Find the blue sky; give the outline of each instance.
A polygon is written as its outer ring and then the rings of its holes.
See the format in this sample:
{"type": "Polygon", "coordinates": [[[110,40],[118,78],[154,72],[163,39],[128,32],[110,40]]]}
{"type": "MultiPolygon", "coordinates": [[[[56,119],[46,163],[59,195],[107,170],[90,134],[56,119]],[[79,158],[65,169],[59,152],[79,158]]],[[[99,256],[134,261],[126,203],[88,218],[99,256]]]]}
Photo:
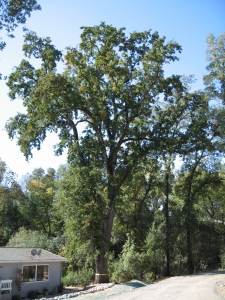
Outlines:
{"type": "MultiPolygon", "coordinates": [[[[79,44],[80,40],[81,26],[92,26],[97,25],[102,21],[110,25],[117,27],[125,27],[127,34],[133,31],[142,31],[150,29],[158,32],[160,36],[166,36],[167,41],[174,39],[182,46],[182,52],[179,56],[180,60],[168,66],[165,71],[166,76],[173,74],[189,75],[194,74],[197,80],[193,86],[193,89],[199,89],[203,88],[202,77],[206,72],[205,68],[207,63],[205,59],[206,43],[206,37],[212,32],[216,37],[225,31],[225,20],[224,16],[225,8],[225,0],[128,0],[38,0],[43,10],[32,13],[31,17],[26,24],[27,28],[34,31],[41,37],[51,36],[53,44],[60,50],[65,50],[66,46],[75,46],[79,44]]],[[[15,141],[10,141],[3,129],[4,125],[8,118],[15,115],[17,111],[25,111],[19,99],[11,102],[7,95],[8,91],[4,81],[0,81],[0,99],[1,103],[0,116],[0,157],[19,177],[37,167],[42,167],[45,169],[52,167],[57,168],[59,164],[66,162],[66,155],[59,157],[55,157],[53,151],[53,145],[55,142],[55,136],[49,136],[40,151],[34,151],[34,157],[27,163],[15,141]]],[[[18,65],[23,57],[22,53],[23,35],[22,26],[15,30],[16,39],[7,39],[4,31],[0,31],[0,36],[8,43],[4,51],[0,53],[0,70],[5,76],[11,73],[13,67],[18,65]]]]}

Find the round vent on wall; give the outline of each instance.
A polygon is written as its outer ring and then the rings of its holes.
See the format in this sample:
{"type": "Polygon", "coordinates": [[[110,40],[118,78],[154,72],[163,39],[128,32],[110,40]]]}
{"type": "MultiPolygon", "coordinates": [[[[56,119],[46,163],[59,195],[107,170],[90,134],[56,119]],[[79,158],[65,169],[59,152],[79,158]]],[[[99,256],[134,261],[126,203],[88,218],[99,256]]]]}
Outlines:
{"type": "Polygon", "coordinates": [[[33,249],[32,248],[31,253],[34,257],[37,253],[37,250],[36,249],[33,249]]]}

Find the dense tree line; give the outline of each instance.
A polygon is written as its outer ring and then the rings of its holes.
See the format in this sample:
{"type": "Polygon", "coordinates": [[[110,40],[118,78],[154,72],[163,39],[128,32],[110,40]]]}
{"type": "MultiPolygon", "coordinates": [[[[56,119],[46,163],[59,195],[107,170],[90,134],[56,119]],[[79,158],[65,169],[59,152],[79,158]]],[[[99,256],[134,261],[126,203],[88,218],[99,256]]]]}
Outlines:
{"type": "Polygon", "coordinates": [[[224,167],[222,163],[224,152],[224,34],[217,38],[209,37],[209,56],[210,63],[207,67],[209,74],[204,77],[206,87],[204,91],[191,91],[192,77],[176,76],[165,77],[163,70],[165,64],[177,60],[176,52],[181,52],[181,46],[173,41],[169,42],[150,31],[131,33],[127,38],[123,28],[117,29],[102,23],[98,26],[83,28],[80,45],[76,48],[68,48],[65,56],[54,46],[49,38],[39,38],[33,31],[26,34],[23,48],[26,59],[10,75],[7,83],[11,100],[20,97],[27,110],[26,114],[18,114],[7,122],[6,129],[11,138],[17,137],[18,144],[27,159],[32,156],[32,148],[40,149],[48,131],[55,131],[59,137],[59,143],[55,148],[56,154],[61,154],[64,148],[68,148],[68,165],[60,167],[58,171],[37,169],[27,176],[22,189],[3,162],[1,169],[1,221],[2,225],[1,244],[17,245],[18,241],[24,246],[22,237],[33,233],[44,246],[68,257],[71,270],[95,269],[95,281],[106,282],[110,279],[125,280],[135,277],[147,279],[197,271],[203,264],[216,269],[223,262],[224,244],[224,167]],[[62,73],[57,73],[57,63],[63,58],[66,70],[62,73]],[[29,60],[32,56],[40,61],[39,68],[34,69],[29,60]],[[181,162],[177,165],[178,157],[181,162]]]}

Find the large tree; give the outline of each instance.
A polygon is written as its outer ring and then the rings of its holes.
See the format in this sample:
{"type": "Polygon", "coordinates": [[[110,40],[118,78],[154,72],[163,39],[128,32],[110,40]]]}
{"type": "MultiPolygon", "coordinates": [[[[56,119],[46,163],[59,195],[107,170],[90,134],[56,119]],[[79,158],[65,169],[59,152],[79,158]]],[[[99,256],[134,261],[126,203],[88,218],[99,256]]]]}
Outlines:
{"type": "MultiPolygon", "coordinates": [[[[32,148],[40,149],[48,131],[57,131],[60,140],[55,153],[60,154],[64,148],[68,148],[68,158],[70,162],[75,162],[80,174],[85,170],[85,186],[88,185],[89,173],[96,169],[102,170],[102,177],[99,182],[104,185],[104,201],[100,199],[100,203],[105,206],[101,209],[99,221],[100,235],[98,232],[98,255],[96,261],[96,281],[101,282],[108,281],[108,264],[106,255],[109,249],[116,203],[120,190],[133,167],[150,151],[156,151],[166,143],[164,133],[170,123],[162,119],[159,113],[174,89],[181,89],[181,84],[178,76],[164,77],[163,67],[165,63],[177,60],[175,53],[181,51],[181,47],[174,41],[166,42],[165,37],[160,38],[157,32],[153,33],[149,31],[131,33],[127,38],[124,28],[117,29],[102,23],[98,26],[92,27],[83,27],[80,45],[76,48],[69,47],[64,58],[65,70],[62,74],[57,73],[56,67],[62,56],[62,52],[57,50],[51,43],[50,38],[39,38],[32,31],[26,34],[23,48],[25,56],[29,58],[33,56],[41,61],[40,68],[35,69],[28,60],[23,60],[10,76],[8,81],[9,93],[12,100],[19,96],[27,110],[26,114],[18,114],[7,122],[6,128],[10,137],[17,137],[20,148],[27,159],[32,155],[32,148]]],[[[98,192],[91,192],[92,198],[99,196],[98,192]]],[[[90,188],[95,188],[92,183],[93,176],[90,176],[90,188]]],[[[96,190],[100,187],[96,182],[96,190]]]]}

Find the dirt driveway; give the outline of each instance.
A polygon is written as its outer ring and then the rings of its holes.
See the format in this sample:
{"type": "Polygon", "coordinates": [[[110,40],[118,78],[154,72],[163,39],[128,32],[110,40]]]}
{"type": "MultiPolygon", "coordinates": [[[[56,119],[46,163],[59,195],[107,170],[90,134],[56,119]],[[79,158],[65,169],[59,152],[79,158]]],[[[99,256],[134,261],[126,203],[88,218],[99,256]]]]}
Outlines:
{"type": "MultiPolygon", "coordinates": [[[[147,299],[152,300],[214,300],[225,299],[225,271],[218,271],[216,272],[204,273],[196,275],[192,275],[173,277],[148,286],[136,289],[130,292],[123,293],[113,297],[110,297],[110,300],[143,300],[147,299]]],[[[101,298],[102,299],[106,299],[109,297],[101,298]]]]}

